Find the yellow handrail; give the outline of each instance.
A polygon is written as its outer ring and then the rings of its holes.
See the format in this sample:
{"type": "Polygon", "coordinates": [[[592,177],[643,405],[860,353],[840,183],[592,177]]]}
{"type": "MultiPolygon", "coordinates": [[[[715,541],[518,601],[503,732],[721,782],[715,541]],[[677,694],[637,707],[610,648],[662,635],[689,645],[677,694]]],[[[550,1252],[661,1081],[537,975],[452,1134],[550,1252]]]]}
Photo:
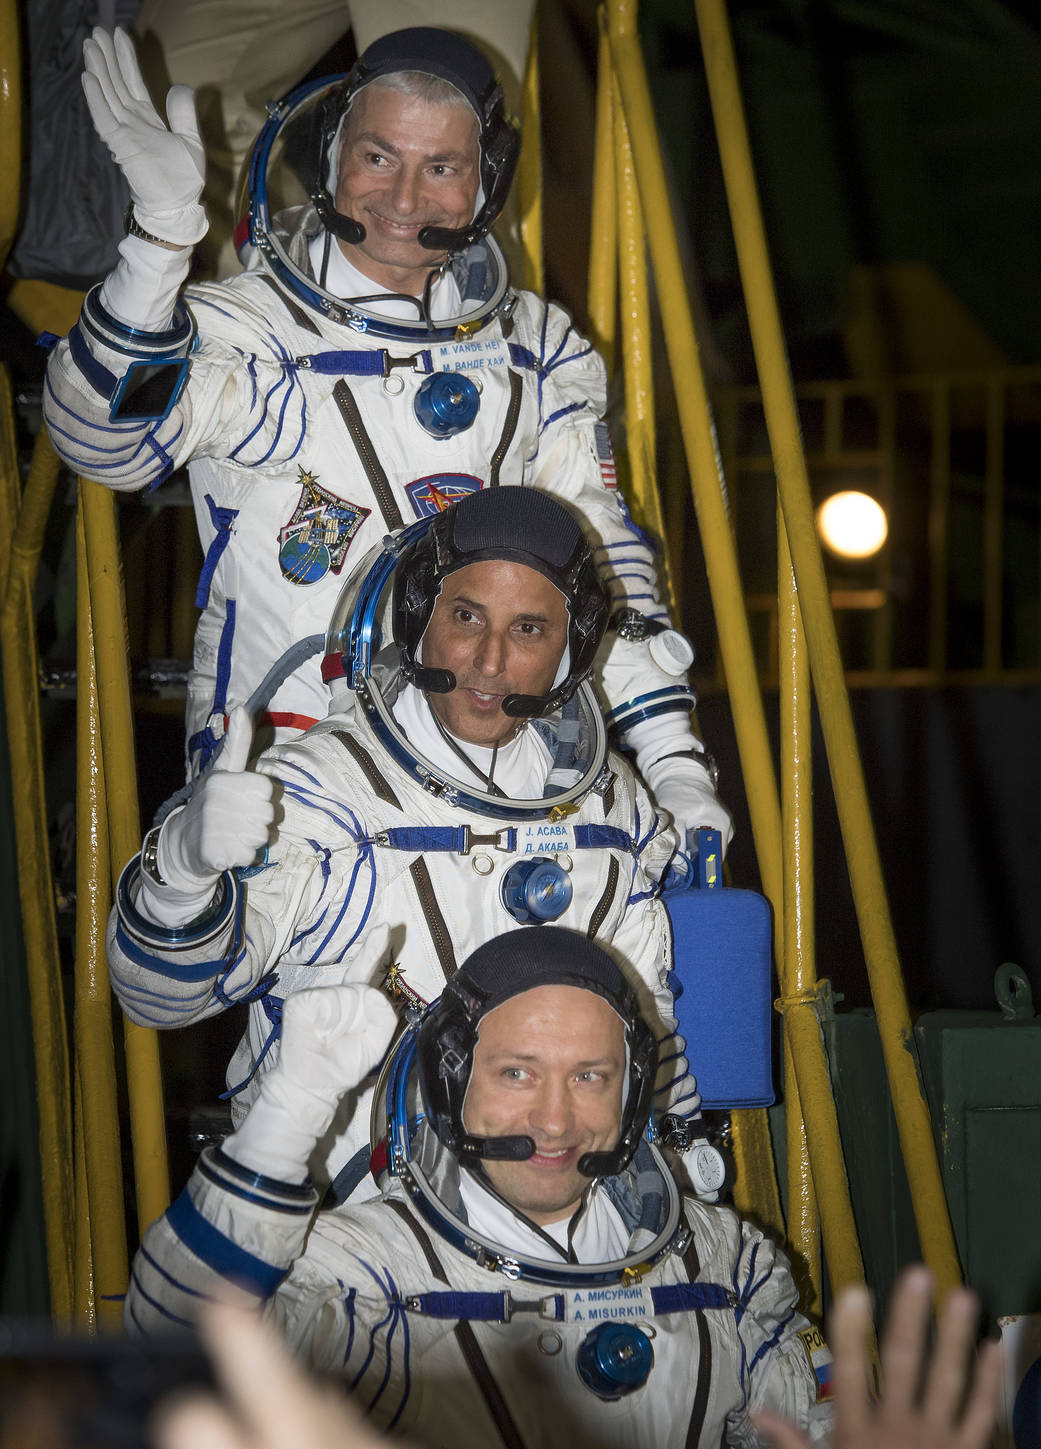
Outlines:
{"type": "Polygon", "coordinates": [[[599,40],[596,103],[596,128],[592,185],[592,203],[587,306],[592,340],[603,359],[609,376],[613,372],[617,314],[616,299],[618,258],[613,121],[614,117],[614,81],[605,13],[601,8],[598,12],[599,40]]]}
{"type": "MultiPolygon", "coordinates": [[[[773,906],[778,944],[783,916],[780,804],[753,655],[714,428],[679,253],[646,76],[635,30],[635,5],[615,0],[608,13],[611,54],[629,126],[645,215],[656,219],[648,237],[660,301],[666,346],[676,386],[677,403],[745,781],[762,881],[773,906]]],[[[826,1190],[821,1209],[829,1266],[833,1285],[864,1279],[846,1180],[834,1103],[830,1094],[826,1056],[816,1011],[792,1010],[789,1035],[812,1161],[819,1165],[818,1201],[826,1190]]],[[[784,953],[777,949],[783,1000],[792,996],[784,953]]]]}
{"type": "MultiPolygon", "coordinates": [[[[80,479],[79,503],[83,526],[100,711],[102,751],[108,821],[110,870],[113,882],[140,846],[140,829],[126,635],[126,620],[113,493],[97,484],[80,479]]],[[[138,1221],[141,1232],[164,1212],[170,1200],[162,1083],[156,1033],[127,1021],[123,1022],[138,1221]]]]}
{"type": "MultiPolygon", "coordinates": [[[[783,863],[783,978],[798,998],[813,990],[816,982],[815,948],[813,804],[812,791],[812,695],[801,615],[786,539],[780,526],[778,530],[778,591],[782,630],[780,653],[780,769],[782,793],[783,863]]],[[[786,1034],[784,1057],[784,1098],[786,1109],[787,1233],[794,1260],[804,1268],[810,1292],[803,1299],[804,1310],[820,1318],[823,1310],[821,1285],[820,1214],[814,1184],[795,1058],[786,1034]]],[[[847,1266],[849,1275],[856,1277],[856,1264],[847,1266]]]]}
{"type": "Polygon", "coordinates": [[[18,225],[20,209],[20,184],[22,153],[22,88],[19,7],[13,0],[0,0],[0,267],[5,263],[18,225]]]}
{"type": "MultiPolygon", "coordinates": [[[[722,0],[695,0],[712,105],[784,520],[802,610],[816,694],[874,1002],[923,1256],[933,1269],[940,1296],[960,1281],[960,1271],[927,1107],[917,1067],[910,1019],[819,547],[798,420],[770,266],[726,12],[722,0]]],[[[795,1030],[810,1030],[801,1025],[802,1011],[788,1014],[795,1030]]],[[[808,1103],[799,1078],[804,1110],[808,1103]]]]}
{"type": "Polygon", "coordinates": [[[99,715],[93,623],[87,575],[83,518],[77,517],[77,886],[74,1032],[78,1089],[83,1087],[77,1121],[83,1144],[85,1199],[78,1194],[79,1216],[89,1219],[94,1314],[99,1322],[120,1323],[121,1299],[129,1279],[111,1000],[105,951],[107,917],[112,898],[104,764],[99,715]]]}
{"type": "Polygon", "coordinates": [[[533,13],[523,87],[524,128],[518,165],[517,186],[520,220],[519,227],[525,266],[525,284],[527,288],[541,295],[545,287],[544,251],[543,242],[541,117],[537,32],[538,14],[537,6],[533,13]]]}
{"type": "MultiPolygon", "coordinates": [[[[660,494],[657,483],[656,436],[652,366],[652,337],[644,222],[627,127],[616,85],[611,87],[614,100],[613,131],[616,158],[615,183],[618,238],[618,262],[627,449],[630,479],[630,500],[637,523],[661,540],[665,535],[660,494]]],[[[662,553],[662,571],[667,604],[672,612],[676,602],[667,553],[662,553]]]]}
{"type": "Polygon", "coordinates": [[[665,221],[671,210],[650,98],[635,29],[635,5],[613,0],[608,11],[611,55],[628,122],[644,214],[663,221],[650,229],[648,238],[671,370],[682,383],[677,389],[677,403],[718,632],[733,707],[735,727],[764,891],[777,912],[781,906],[780,825],[779,797],[763,707],[756,680],[755,663],[726,505],[714,427],[674,228],[665,221]]]}
{"type": "Polygon", "coordinates": [[[19,887],[30,997],[36,1076],[44,1218],[52,1314],[64,1321],[73,1314],[74,1232],[68,1206],[74,1199],[70,1073],[46,813],[33,591],[42,542],[60,464],[45,434],[38,438],[24,494],[21,498],[14,435],[13,409],[8,371],[0,367],[0,536],[5,542],[0,572],[3,588],[0,639],[16,833],[19,887]]]}

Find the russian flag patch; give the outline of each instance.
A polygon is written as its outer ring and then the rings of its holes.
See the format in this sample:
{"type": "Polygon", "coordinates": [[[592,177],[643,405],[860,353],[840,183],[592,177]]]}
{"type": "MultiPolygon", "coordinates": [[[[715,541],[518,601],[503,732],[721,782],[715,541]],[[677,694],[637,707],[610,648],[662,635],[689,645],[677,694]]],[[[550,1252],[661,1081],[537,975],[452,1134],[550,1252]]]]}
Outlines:
{"type": "Polygon", "coordinates": [[[826,1341],[819,1329],[812,1327],[798,1332],[817,1383],[817,1403],[831,1399],[833,1393],[832,1378],[832,1357],[826,1341]]]}

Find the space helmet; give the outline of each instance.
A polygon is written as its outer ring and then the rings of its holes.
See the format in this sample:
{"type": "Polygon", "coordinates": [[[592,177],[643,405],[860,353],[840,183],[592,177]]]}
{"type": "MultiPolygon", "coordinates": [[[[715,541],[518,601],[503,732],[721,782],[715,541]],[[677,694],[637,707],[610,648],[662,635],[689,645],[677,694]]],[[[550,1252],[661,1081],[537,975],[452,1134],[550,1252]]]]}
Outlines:
{"type": "Polygon", "coordinates": [[[672,1251],[686,1230],[677,1182],[661,1156],[650,1112],[658,1051],[652,1028],[640,1010],[637,995],[604,948],[584,934],[548,926],[535,931],[524,927],[494,938],[475,950],[448,982],[442,996],[423,1011],[409,1010],[409,1025],[383,1066],[373,1105],[371,1169],[379,1182],[386,1172],[404,1182],[410,1202],[435,1232],[485,1269],[509,1279],[566,1287],[595,1286],[629,1281],[635,1267],[642,1272],[672,1251]],[[579,1167],[592,1178],[623,1171],[630,1161],[641,1182],[640,1220],[626,1252],[617,1259],[591,1263],[563,1262],[549,1252],[535,1257],[483,1234],[462,1211],[457,1182],[460,1168],[478,1169],[486,1160],[525,1160],[533,1150],[529,1137],[476,1138],[465,1131],[463,1108],[481,1021],[492,1009],[524,991],[553,983],[591,990],[608,1002],[624,1023],[627,1065],[618,1140],[608,1151],[586,1154],[579,1167]]]}
{"type": "Polygon", "coordinates": [[[488,233],[507,200],[519,153],[519,131],[506,111],[501,87],[487,61],[473,44],[453,32],[432,27],[412,27],[387,34],[370,44],[350,72],[307,82],[280,101],[268,103],[269,118],[254,144],[247,175],[244,214],[235,234],[245,263],[251,247],[259,254],[260,263],[305,304],[338,321],[391,337],[448,338],[468,333],[514,305],[501,252],[488,233]],[[307,242],[322,229],[352,245],[364,239],[364,224],[335,210],[336,147],[345,115],[361,89],[385,76],[414,71],[449,82],[477,115],[480,152],[480,187],[475,215],[467,227],[425,227],[416,239],[431,250],[431,268],[442,254],[458,257],[473,250],[464,269],[460,260],[461,312],[434,325],[429,316],[417,318],[417,327],[391,323],[369,305],[374,298],[344,299],[329,292],[313,274],[307,259],[307,242]]]}
{"type": "Polygon", "coordinates": [[[447,983],[439,1000],[426,1011],[418,1028],[417,1058],[420,1090],[426,1118],[441,1144],[466,1165],[486,1160],[527,1160],[536,1148],[528,1136],[475,1137],[464,1127],[463,1113],[481,1021],[491,1011],[516,996],[540,986],[563,985],[590,991],[609,1003],[624,1025],[628,1074],[618,1138],[612,1149],[584,1154],[577,1163],[579,1171],[590,1178],[617,1174],[627,1165],[651,1118],[658,1047],[653,1031],[640,1009],[635,991],[607,951],[591,937],[551,924],[536,932],[530,929],[513,930],[477,948],[447,983]]]}
{"type": "Polygon", "coordinates": [[[515,485],[473,492],[435,516],[421,519],[386,539],[368,554],[340,594],[327,631],[323,678],[348,680],[376,733],[391,754],[432,792],[485,814],[536,820],[583,798],[602,775],[606,754],[606,736],[602,714],[588,679],[609,615],[609,604],[580,526],[563,502],[539,490],[515,485]],[[554,754],[545,795],[537,800],[504,799],[445,772],[420,755],[394,719],[393,704],[407,684],[429,693],[446,693],[456,686],[452,673],[422,662],[421,642],[445,578],[462,568],[492,558],[524,564],[550,580],[565,598],[568,610],[568,640],[557,679],[545,695],[507,695],[501,707],[506,715],[530,720],[552,743],[554,754]]]}

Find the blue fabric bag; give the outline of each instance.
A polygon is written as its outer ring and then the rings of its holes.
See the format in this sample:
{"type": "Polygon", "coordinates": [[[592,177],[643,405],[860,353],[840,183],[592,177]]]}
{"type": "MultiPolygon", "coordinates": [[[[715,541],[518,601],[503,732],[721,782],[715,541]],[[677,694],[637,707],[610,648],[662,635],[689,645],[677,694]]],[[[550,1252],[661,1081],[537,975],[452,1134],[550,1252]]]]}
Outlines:
{"type": "Polygon", "coordinates": [[[673,987],[680,1030],[687,1041],[687,1056],[706,1109],[763,1107],[775,1101],[772,1068],[772,943],[771,910],[766,898],[755,892],[722,885],[722,844],[719,831],[699,829],[693,884],[666,891],[662,898],[670,916],[674,947],[673,987]]]}

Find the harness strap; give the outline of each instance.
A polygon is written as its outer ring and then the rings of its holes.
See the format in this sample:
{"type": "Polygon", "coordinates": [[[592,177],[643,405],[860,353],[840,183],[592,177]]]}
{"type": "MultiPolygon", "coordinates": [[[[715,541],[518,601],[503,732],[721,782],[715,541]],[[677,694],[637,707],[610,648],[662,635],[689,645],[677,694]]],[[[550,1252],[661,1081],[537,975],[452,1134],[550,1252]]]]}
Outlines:
{"type": "Polygon", "coordinates": [[[369,752],[351,735],[345,731],[334,729],[330,733],[350,754],[364,775],[370,787],[379,798],[397,810],[402,808],[393,788],[379,770],[369,752]]]}
{"type": "Polygon", "coordinates": [[[387,528],[391,530],[404,528],[404,521],[394,497],[390,482],[380,462],[374,446],[365,427],[358,405],[345,380],[341,377],[334,387],[333,396],[370,484],[387,528]]]}
{"type": "Polygon", "coordinates": [[[509,374],[510,394],[502,432],[490,461],[488,487],[499,486],[501,465],[512,442],[517,428],[523,395],[523,380],[518,372],[511,370],[509,374]]]}
{"type": "Polygon", "coordinates": [[[509,1323],[516,1315],[533,1314],[551,1322],[590,1321],[627,1318],[631,1319],[732,1308],[735,1296],[732,1291],[718,1284],[685,1282],[641,1288],[597,1288],[553,1292],[541,1298],[529,1300],[515,1298],[509,1290],[494,1292],[430,1292],[405,1297],[400,1303],[407,1311],[434,1318],[509,1323]]]}
{"type": "MultiPolygon", "coordinates": [[[[698,1337],[698,1374],[693,1404],[685,1441],[685,1449],[697,1449],[706,1416],[713,1369],[711,1340],[705,1315],[699,1311],[696,1315],[696,1325],[698,1337]]],[[[700,1263],[693,1234],[681,1259],[690,1283],[694,1283],[700,1273],[700,1263]]]]}
{"type": "MultiPolygon", "coordinates": [[[[454,1333],[464,1359],[474,1378],[506,1449],[527,1449],[500,1388],[494,1378],[469,1323],[460,1320],[455,1326],[454,1333]]],[[[391,1199],[384,1199],[385,1206],[394,1212],[416,1239],[435,1278],[447,1285],[448,1278],[427,1233],[413,1218],[404,1204],[391,1199]]]]}
{"type": "Polygon", "coordinates": [[[436,954],[446,981],[456,973],[457,965],[451,935],[441,912],[425,860],[420,855],[409,868],[436,954]]]}
{"type": "Polygon", "coordinates": [[[207,493],[204,497],[209,511],[211,522],[216,531],[207,551],[199,578],[195,600],[195,606],[201,610],[207,607],[212,579],[218,563],[230,540],[231,526],[237,516],[239,510],[217,505],[211,495],[207,493]]]}
{"type": "Polygon", "coordinates": [[[607,915],[613,900],[617,887],[620,874],[620,869],[617,857],[611,856],[609,863],[608,880],[603,893],[591,916],[587,930],[587,937],[595,938],[607,915]]]}
{"type": "Polygon", "coordinates": [[[314,318],[291,297],[282,291],[271,276],[261,273],[261,278],[287,310],[294,321],[299,327],[316,335],[320,336],[321,332],[314,318]]]}

